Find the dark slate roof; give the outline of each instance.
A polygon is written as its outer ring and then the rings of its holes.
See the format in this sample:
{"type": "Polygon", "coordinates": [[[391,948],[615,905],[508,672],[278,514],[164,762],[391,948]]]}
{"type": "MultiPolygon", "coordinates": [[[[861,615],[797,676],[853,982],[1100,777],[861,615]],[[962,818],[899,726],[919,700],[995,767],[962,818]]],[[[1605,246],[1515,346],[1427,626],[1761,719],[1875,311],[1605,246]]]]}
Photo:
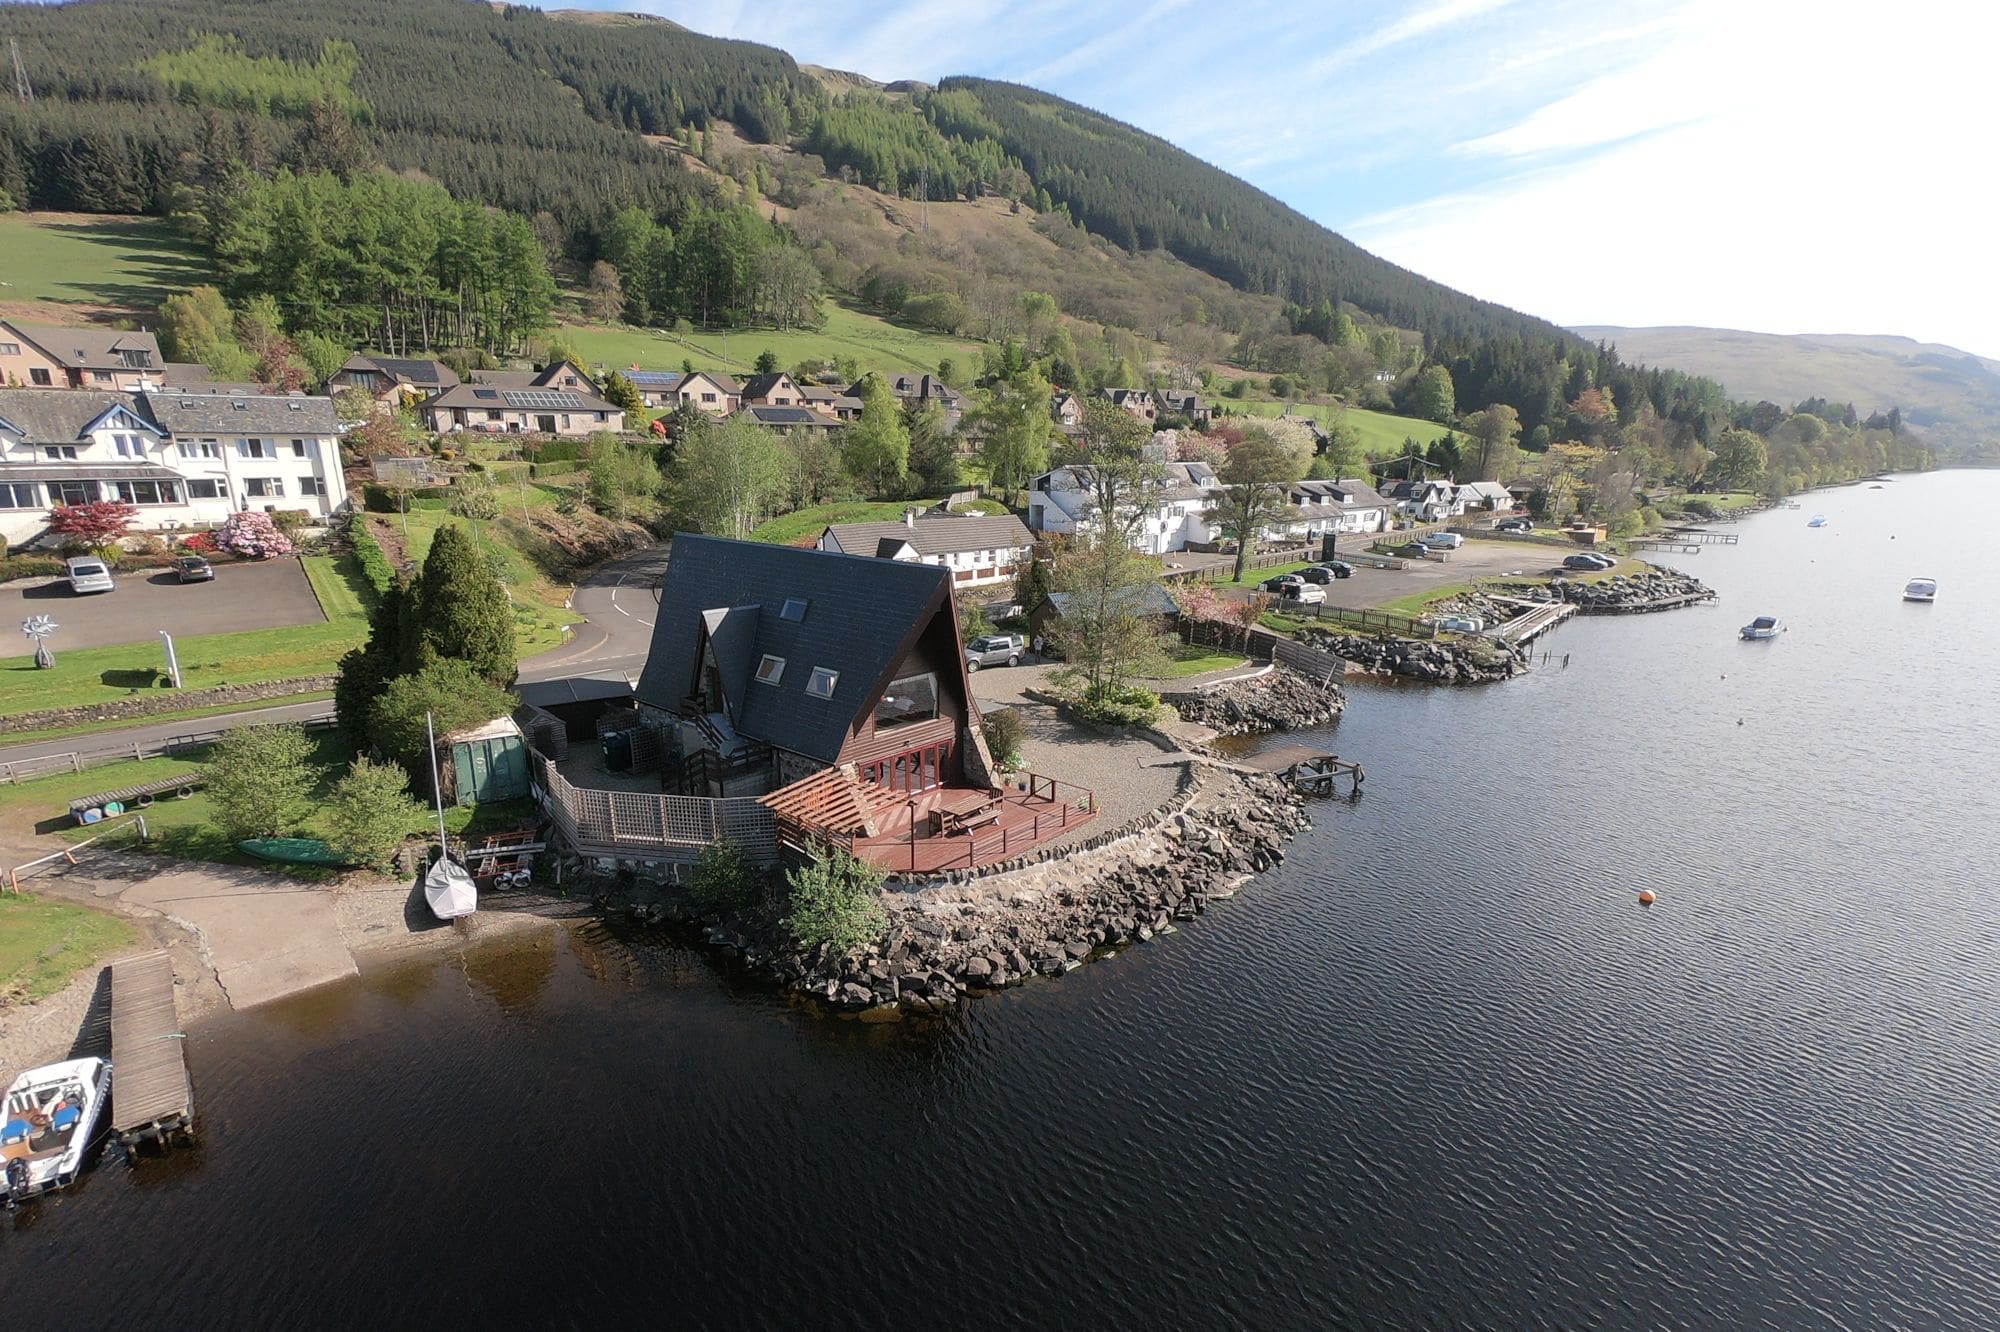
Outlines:
{"type": "Polygon", "coordinates": [[[1031,547],[1034,538],[1024,524],[1012,514],[988,516],[920,514],[913,525],[901,521],[837,524],[827,527],[839,549],[852,555],[878,552],[883,541],[907,542],[919,555],[932,556],[971,551],[1031,547]]]}
{"type": "Polygon", "coordinates": [[[451,369],[436,360],[371,356],[370,360],[380,369],[402,381],[421,387],[433,386],[448,387],[459,382],[459,376],[451,369]]]}
{"type": "MultiPolygon", "coordinates": [[[[1178,604],[1164,586],[1153,582],[1133,594],[1136,611],[1147,614],[1174,615],[1180,613],[1178,604]]],[[[1058,616],[1065,612],[1071,599],[1070,593],[1049,593],[1046,599],[1058,616]]]]}
{"type": "Polygon", "coordinates": [[[121,406],[144,418],[133,395],[105,390],[59,390],[28,388],[0,388],[0,418],[19,431],[27,442],[69,443],[77,441],[87,427],[112,408],[121,406]]]}
{"type": "Polygon", "coordinates": [[[65,367],[70,369],[145,370],[159,371],[164,363],[156,338],[152,333],[71,327],[45,326],[10,322],[10,326],[65,367]],[[147,358],[142,366],[128,366],[121,354],[125,351],[141,352],[147,358]]]}
{"type": "Polygon", "coordinates": [[[825,427],[833,425],[834,421],[822,413],[804,407],[772,406],[753,404],[740,409],[759,424],[774,427],[816,426],[825,427]]]}
{"type": "Polygon", "coordinates": [[[741,388],[741,396],[747,399],[764,396],[774,389],[781,380],[786,380],[790,377],[782,371],[777,373],[755,375],[744,381],[741,388]]]}
{"type": "Polygon", "coordinates": [[[642,702],[676,713],[694,683],[705,613],[725,610],[724,670],[743,672],[744,683],[725,681],[739,734],[832,764],[851,728],[895,666],[901,641],[912,627],[949,595],[949,571],[939,566],[891,561],[760,543],[684,534],[675,537],[662,589],[650,653],[637,690],[642,702]],[[808,694],[805,687],[816,666],[839,672],[833,697],[824,701],[808,694]],[[778,686],[764,685],[753,680],[756,665],[766,653],[784,658],[787,664],[778,686]],[[803,619],[786,621],[780,613],[788,598],[808,602],[803,619]],[[750,631],[743,641],[735,638],[740,626],[750,631]]]}
{"type": "Polygon", "coordinates": [[[330,398],[286,395],[230,395],[199,392],[182,395],[171,390],[136,394],[152,418],[172,434],[333,435],[339,433],[337,418],[330,398]]]}
{"type": "Polygon", "coordinates": [[[586,676],[517,683],[514,693],[524,704],[544,708],[566,704],[628,699],[633,695],[632,681],[621,676],[586,676]]]}

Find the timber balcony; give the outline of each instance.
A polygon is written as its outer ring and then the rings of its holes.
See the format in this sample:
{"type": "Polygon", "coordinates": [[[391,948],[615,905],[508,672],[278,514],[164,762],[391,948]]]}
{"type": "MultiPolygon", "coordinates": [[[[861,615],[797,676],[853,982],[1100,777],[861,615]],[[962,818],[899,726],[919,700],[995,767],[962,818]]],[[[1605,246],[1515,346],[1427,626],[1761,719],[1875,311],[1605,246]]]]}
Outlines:
{"type": "Polygon", "coordinates": [[[1094,792],[1036,774],[1022,774],[1003,788],[938,786],[923,790],[894,790],[862,779],[850,765],[824,770],[760,799],[775,817],[778,842],[809,854],[822,846],[843,849],[889,873],[918,875],[993,865],[1054,840],[1096,817],[1094,792]]]}

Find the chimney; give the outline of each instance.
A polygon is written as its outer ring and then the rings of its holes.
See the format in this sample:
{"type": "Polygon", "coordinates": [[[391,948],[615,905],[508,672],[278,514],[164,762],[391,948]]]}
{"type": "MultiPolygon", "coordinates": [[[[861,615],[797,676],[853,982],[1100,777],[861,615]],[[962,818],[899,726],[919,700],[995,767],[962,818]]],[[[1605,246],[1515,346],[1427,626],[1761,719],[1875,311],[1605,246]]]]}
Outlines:
{"type": "Polygon", "coordinates": [[[904,519],[906,527],[913,529],[916,525],[917,511],[915,508],[909,508],[905,510],[904,519]]]}

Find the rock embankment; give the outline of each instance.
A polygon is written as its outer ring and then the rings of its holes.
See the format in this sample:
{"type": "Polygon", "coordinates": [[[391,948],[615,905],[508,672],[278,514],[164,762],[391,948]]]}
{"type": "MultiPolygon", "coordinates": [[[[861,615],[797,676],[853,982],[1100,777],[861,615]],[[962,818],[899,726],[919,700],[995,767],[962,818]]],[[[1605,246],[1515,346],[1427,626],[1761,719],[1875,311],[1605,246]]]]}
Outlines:
{"type": "MultiPolygon", "coordinates": [[[[802,952],[779,940],[771,929],[722,924],[708,927],[708,942],[740,955],[749,967],[838,1008],[947,1007],[972,991],[1008,987],[1038,976],[1057,976],[1114,947],[1154,939],[1238,890],[1244,880],[1283,861],[1285,844],[1307,821],[1300,798],[1282,778],[1205,766],[1196,769],[1193,787],[1145,827],[1092,850],[991,876],[881,894],[890,925],[879,941],[849,953],[802,952]]],[[[669,904],[629,908],[640,918],[655,922],[686,919],[682,908],[669,904]]]]}
{"type": "MultiPolygon", "coordinates": [[[[1715,591],[1689,575],[1649,566],[1644,573],[1617,576],[1595,582],[1559,578],[1551,583],[1487,584],[1483,592],[1542,602],[1565,601],[1576,605],[1584,612],[1628,612],[1671,609],[1714,599],[1715,591]]],[[[1464,601],[1483,600],[1477,592],[1453,600],[1464,601]]]]}
{"type": "Polygon", "coordinates": [[[1318,682],[1282,666],[1261,675],[1209,689],[1162,695],[1186,721],[1207,727],[1224,736],[1304,729],[1321,726],[1339,716],[1346,702],[1339,684],[1318,682]]]}
{"type": "Polygon", "coordinates": [[[1374,674],[1399,676],[1443,684],[1471,684],[1495,682],[1527,671],[1526,656],[1494,640],[1479,638],[1448,640],[1418,640],[1385,635],[1339,634],[1307,627],[1297,635],[1300,641],[1342,657],[1374,674]]]}

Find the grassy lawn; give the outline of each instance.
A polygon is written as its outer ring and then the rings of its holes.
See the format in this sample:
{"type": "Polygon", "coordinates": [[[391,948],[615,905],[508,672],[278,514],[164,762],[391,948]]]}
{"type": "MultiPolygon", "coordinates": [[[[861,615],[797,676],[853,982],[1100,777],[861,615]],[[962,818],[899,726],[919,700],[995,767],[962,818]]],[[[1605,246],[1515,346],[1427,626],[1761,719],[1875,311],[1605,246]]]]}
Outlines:
{"type": "MultiPolygon", "coordinates": [[[[71,799],[137,783],[196,773],[208,751],[203,749],[172,757],[121,762],[90,768],[80,773],[60,773],[0,788],[0,816],[16,826],[32,824],[37,832],[55,834],[68,841],[80,841],[111,831],[121,839],[137,837],[137,821],[131,814],[109,823],[81,826],[70,823],[66,805],[71,799]]],[[[184,799],[162,798],[143,811],[150,840],[141,849],[187,859],[258,866],[313,879],[330,877],[324,869],[302,866],[281,866],[246,855],[210,823],[214,804],[204,790],[184,799]]],[[[447,809],[446,826],[454,834],[517,826],[534,814],[532,803],[526,799],[447,809]]],[[[325,797],[352,755],[346,743],[335,731],[315,732],[315,760],[326,767],[314,797],[325,797]]],[[[435,812],[425,805],[412,819],[408,831],[414,836],[435,831],[435,812]]],[[[301,836],[322,837],[328,832],[317,812],[298,831],[301,836]]]]}
{"type": "MultiPolygon", "coordinates": [[[[1370,456],[1395,456],[1402,454],[1405,437],[1412,437],[1425,446],[1448,431],[1437,423],[1359,408],[1346,408],[1346,421],[1358,431],[1364,452],[1370,456]]],[[[1222,398],[1214,401],[1231,413],[1271,417],[1282,415],[1289,409],[1294,415],[1313,417],[1325,424],[1337,418],[1343,410],[1335,406],[1222,398]]]]}
{"type": "MultiPolygon", "coordinates": [[[[185,688],[269,682],[330,672],[339,656],[365,639],[366,624],[357,618],[318,624],[175,639],[185,688]]],[[[37,671],[31,655],[0,659],[0,714],[110,702],[157,692],[165,671],[164,651],[158,642],[58,652],[54,670],[37,671]]]]}
{"type": "Polygon", "coordinates": [[[1242,666],[1246,659],[1240,655],[1197,645],[1176,643],[1170,653],[1170,664],[1151,679],[1180,679],[1242,666]]]}
{"type": "Polygon", "coordinates": [[[1373,609],[1413,617],[1420,617],[1425,614],[1429,605],[1436,601],[1470,592],[1478,585],[1473,582],[1438,586],[1385,602],[1373,609]]]}
{"type": "Polygon", "coordinates": [[[1758,496],[1753,492],[1733,492],[1697,495],[1688,495],[1681,497],[1683,502],[1691,501],[1704,502],[1718,510],[1729,511],[1748,507],[1758,502],[1758,496]]]}
{"type": "Polygon", "coordinates": [[[0,894],[0,1007],[36,1000],[62,989],[76,973],[105,955],[127,945],[138,937],[136,929],[123,919],[103,912],[24,894],[0,894]]]}
{"type": "MultiPolygon", "coordinates": [[[[515,619],[518,656],[525,658],[562,645],[565,627],[578,622],[581,617],[561,607],[565,592],[547,580],[526,554],[508,541],[502,522],[472,523],[439,510],[418,510],[405,515],[378,515],[372,519],[406,542],[408,557],[420,566],[437,531],[446,524],[469,525],[478,547],[485,551],[511,596],[515,619]]],[[[503,514],[516,492],[514,486],[502,489],[503,514]]],[[[548,497],[532,485],[527,492],[547,503],[548,497]]]]}
{"type": "Polygon", "coordinates": [[[979,343],[898,325],[873,315],[829,301],[822,329],[780,332],[760,329],[693,333],[684,340],[667,332],[621,326],[567,325],[559,330],[589,362],[623,370],[635,364],[645,370],[678,370],[685,359],[701,370],[720,370],[739,377],[751,373],[758,356],[768,349],[786,369],[804,360],[854,359],[863,371],[935,373],[941,360],[952,359],[963,371],[971,368],[979,343]]]}
{"type": "MultiPolygon", "coordinates": [[[[77,317],[96,310],[151,312],[166,296],[210,280],[204,264],[165,222],[151,218],[38,213],[0,213],[0,302],[34,302],[77,307],[77,317]]],[[[46,318],[57,319],[64,312],[46,311],[46,318]]]]}
{"type": "Polygon", "coordinates": [[[753,529],[751,539],[768,543],[789,545],[817,535],[829,524],[896,521],[911,507],[925,509],[936,501],[925,500],[870,501],[856,500],[811,507],[773,518],[753,529]]]}
{"type": "Polygon", "coordinates": [[[306,556],[301,561],[305,573],[322,610],[330,621],[346,618],[365,618],[369,609],[364,600],[365,579],[357,557],[350,554],[336,558],[328,556],[306,556]]]}

